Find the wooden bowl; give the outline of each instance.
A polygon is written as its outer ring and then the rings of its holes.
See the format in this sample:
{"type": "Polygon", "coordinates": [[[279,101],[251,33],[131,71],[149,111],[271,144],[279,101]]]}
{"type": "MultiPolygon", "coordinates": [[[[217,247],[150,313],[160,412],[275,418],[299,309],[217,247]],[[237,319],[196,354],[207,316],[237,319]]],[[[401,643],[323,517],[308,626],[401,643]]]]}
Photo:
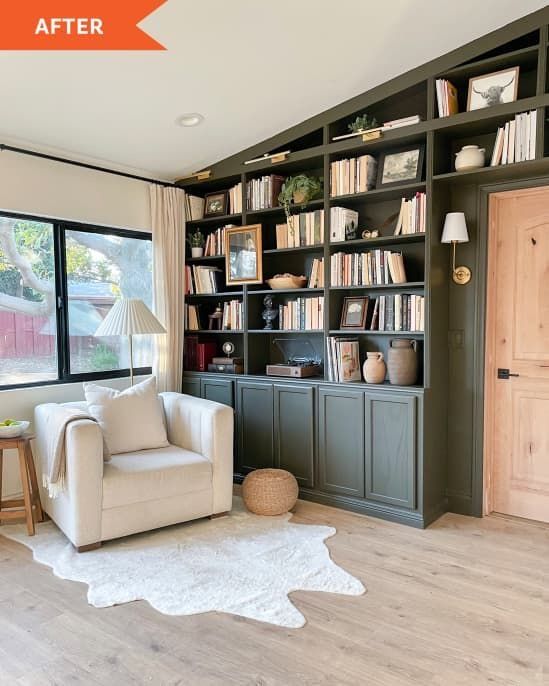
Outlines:
{"type": "Polygon", "coordinates": [[[307,282],[307,278],[303,276],[290,276],[288,277],[279,277],[268,279],[267,282],[272,290],[291,289],[296,289],[305,287],[307,282]]]}

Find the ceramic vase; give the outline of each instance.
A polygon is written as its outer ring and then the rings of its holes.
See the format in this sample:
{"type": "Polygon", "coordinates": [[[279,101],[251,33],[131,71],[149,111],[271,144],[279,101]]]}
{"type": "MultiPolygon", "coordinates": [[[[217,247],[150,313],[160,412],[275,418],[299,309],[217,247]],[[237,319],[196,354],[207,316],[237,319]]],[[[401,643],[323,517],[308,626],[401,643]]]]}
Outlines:
{"type": "Polygon", "coordinates": [[[387,366],[390,383],[394,385],[400,385],[407,386],[417,383],[418,371],[417,341],[408,339],[393,339],[390,343],[387,366]]]}
{"type": "Polygon", "coordinates": [[[192,258],[199,258],[203,256],[203,247],[192,247],[191,250],[192,258]]]}
{"type": "Polygon", "coordinates": [[[384,383],[387,369],[382,352],[367,352],[367,358],[363,365],[363,373],[366,383],[379,384],[384,383]]]}
{"type": "Polygon", "coordinates": [[[463,147],[457,154],[456,152],[455,167],[456,171],[466,171],[484,167],[485,163],[485,149],[479,147],[475,145],[468,145],[463,147]]]}

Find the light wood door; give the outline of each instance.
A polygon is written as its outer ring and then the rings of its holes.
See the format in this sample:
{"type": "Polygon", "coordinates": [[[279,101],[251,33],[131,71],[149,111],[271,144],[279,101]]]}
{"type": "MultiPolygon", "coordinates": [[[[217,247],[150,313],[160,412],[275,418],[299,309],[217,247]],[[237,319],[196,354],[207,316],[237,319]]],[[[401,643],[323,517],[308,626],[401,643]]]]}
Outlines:
{"type": "Polygon", "coordinates": [[[486,470],[485,511],[502,513],[549,523],[549,187],[493,194],[490,201],[488,287],[485,442],[486,470]]]}

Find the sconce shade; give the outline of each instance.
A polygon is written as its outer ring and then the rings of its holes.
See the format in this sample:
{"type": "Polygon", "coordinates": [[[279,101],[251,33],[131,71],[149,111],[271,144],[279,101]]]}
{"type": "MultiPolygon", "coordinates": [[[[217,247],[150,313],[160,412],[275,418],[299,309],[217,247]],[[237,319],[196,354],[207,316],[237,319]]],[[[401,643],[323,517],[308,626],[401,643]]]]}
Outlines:
{"type": "Polygon", "coordinates": [[[444,226],[441,241],[443,243],[450,243],[454,242],[459,243],[465,243],[469,241],[467,227],[464,212],[452,212],[446,214],[444,226]]]}
{"type": "Polygon", "coordinates": [[[108,336],[130,336],[140,334],[159,334],[166,333],[165,329],[141,299],[121,299],[116,302],[98,328],[94,335],[99,337],[108,336]]]}

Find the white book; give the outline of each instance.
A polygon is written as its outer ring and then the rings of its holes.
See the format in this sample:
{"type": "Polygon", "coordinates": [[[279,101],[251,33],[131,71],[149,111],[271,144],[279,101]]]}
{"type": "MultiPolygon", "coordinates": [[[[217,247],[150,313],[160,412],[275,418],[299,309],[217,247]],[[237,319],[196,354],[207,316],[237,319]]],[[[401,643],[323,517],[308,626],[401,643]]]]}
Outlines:
{"type": "Polygon", "coordinates": [[[493,150],[492,155],[490,166],[496,166],[499,164],[501,157],[502,144],[503,134],[503,128],[499,127],[497,132],[493,150]]]}
{"type": "Polygon", "coordinates": [[[504,134],[503,147],[501,163],[502,165],[507,164],[508,149],[509,141],[509,122],[506,122],[504,129],[504,134]]]}
{"type": "Polygon", "coordinates": [[[507,156],[507,160],[509,164],[514,163],[515,159],[515,129],[516,127],[515,120],[511,120],[509,123],[509,138],[507,156]]]}
{"type": "Polygon", "coordinates": [[[535,160],[536,150],[536,139],[537,117],[537,110],[530,111],[529,121],[530,119],[530,136],[529,155],[528,160],[535,160]]]}

